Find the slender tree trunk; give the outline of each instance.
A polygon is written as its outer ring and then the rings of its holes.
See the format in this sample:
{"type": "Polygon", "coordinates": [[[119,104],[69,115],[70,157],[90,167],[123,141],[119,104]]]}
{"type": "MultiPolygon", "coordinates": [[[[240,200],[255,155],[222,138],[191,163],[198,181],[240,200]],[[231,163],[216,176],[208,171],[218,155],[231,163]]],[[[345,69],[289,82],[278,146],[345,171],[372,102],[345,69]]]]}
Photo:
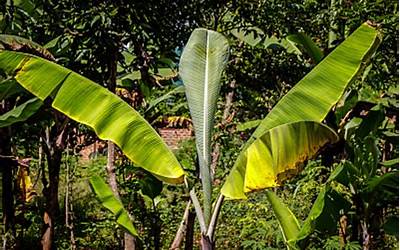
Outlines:
{"type": "Polygon", "coordinates": [[[71,202],[70,204],[70,196],[72,196],[72,185],[71,180],[72,182],[72,177],[69,162],[69,156],[68,147],[67,149],[67,158],[65,162],[66,168],[66,174],[65,203],[65,222],[66,226],[70,232],[70,236],[71,250],[75,250],[76,248],[76,243],[74,234],[73,213],[73,206],[71,202]]]}
{"type": "Polygon", "coordinates": [[[44,232],[42,238],[42,250],[48,250],[55,249],[54,243],[55,227],[55,221],[59,212],[58,190],[59,186],[59,178],[60,168],[62,157],[62,149],[55,147],[47,153],[49,183],[48,187],[45,187],[43,191],[46,200],[46,204],[44,216],[44,232]]]}
{"type": "MultiPolygon", "coordinates": [[[[118,186],[115,171],[115,163],[114,165],[115,157],[115,146],[113,142],[109,141],[108,140],[107,146],[108,144],[107,161],[107,174],[108,182],[113,192],[114,196],[120,200],[120,196],[118,190],[118,186]]],[[[135,248],[135,238],[131,235],[127,233],[124,233],[124,249],[127,250],[134,250],[135,248]]]]}
{"type": "Polygon", "coordinates": [[[64,151],[67,132],[69,128],[68,123],[69,119],[55,111],[54,115],[55,121],[55,125],[50,128],[47,128],[45,132],[45,140],[43,150],[46,156],[48,169],[48,180],[46,180],[45,171],[42,171],[43,190],[43,194],[45,198],[46,206],[45,204],[44,223],[41,242],[43,250],[48,250],[55,249],[54,240],[55,242],[55,223],[56,219],[59,214],[59,202],[58,197],[59,181],[59,177],[63,151],[64,151]]]}
{"type": "Polygon", "coordinates": [[[195,212],[190,209],[189,211],[187,223],[185,239],[185,250],[192,250],[193,248],[194,229],[195,222],[196,216],[195,212]]]}
{"type": "MultiPolygon", "coordinates": [[[[115,171],[115,147],[114,142],[108,141],[108,151],[107,158],[108,156],[107,165],[107,171],[108,181],[114,195],[119,199],[120,199],[118,188],[115,171]]],[[[117,57],[118,49],[114,47],[114,51],[111,54],[110,64],[108,65],[109,71],[109,75],[108,88],[111,92],[115,93],[116,84],[117,64],[117,57]]],[[[135,250],[135,238],[131,235],[127,233],[124,233],[124,250],[135,250]]]]}
{"type": "Polygon", "coordinates": [[[3,217],[4,231],[3,248],[6,249],[7,247],[6,232],[13,231],[14,223],[14,207],[13,184],[13,168],[17,166],[15,161],[12,159],[11,154],[10,137],[6,127],[5,128],[0,129],[0,170],[2,174],[2,201],[3,217]]]}

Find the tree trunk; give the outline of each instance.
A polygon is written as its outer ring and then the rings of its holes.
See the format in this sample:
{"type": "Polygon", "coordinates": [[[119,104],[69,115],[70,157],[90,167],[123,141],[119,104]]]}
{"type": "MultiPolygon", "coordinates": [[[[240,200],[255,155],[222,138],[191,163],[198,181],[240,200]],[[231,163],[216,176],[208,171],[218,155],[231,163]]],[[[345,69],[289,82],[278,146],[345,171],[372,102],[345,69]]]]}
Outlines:
{"type": "MultiPolygon", "coordinates": [[[[118,186],[116,178],[114,160],[115,162],[115,146],[113,142],[109,141],[108,142],[107,165],[107,174],[108,182],[113,192],[114,196],[120,200],[120,196],[118,190],[118,186]]],[[[135,238],[131,235],[127,233],[124,233],[124,249],[127,250],[134,250],[135,248],[135,238]]]]}
{"type": "Polygon", "coordinates": [[[62,156],[62,149],[57,147],[53,147],[53,149],[48,150],[47,154],[48,169],[49,183],[48,187],[44,187],[43,192],[46,202],[44,217],[44,223],[45,223],[41,242],[43,250],[48,250],[55,249],[54,245],[55,225],[55,221],[59,212],[58,190],[59,186],[59,178],[60,168],[62,156]]]}
{"type": "MultiPolygon", "coordinates": [[[[114,142],[108,141],[107,166],[107,176],[109,184],[113,192],[114,196],[120,199],[118,188],[115,171],[115,147],[114,142]]],[[[111,92],[115,93],[116,85],[117,63],[118,63],[117,58],[118,48],[113,48],[111,54],[110,62],[108,66],[109,72],[109,78],[107,84],[108,88],[111,92]]],[[[135,238],[131,235],[127,233],[124,233],[124,250],[135,250],[135,238]]]]}
{"type": "Polygon", "coordinates": [[[214,250],[215,248],[215,242],[214,242],[207,236],[203,234],[202,233],[201,240],[201,246],[202,250],[214,250]]]}
{"type": "Polygon", "coordinates": [[[59,202],[58,197],[59,179],[60,169],[62,158],[62,154],[65,147],[65,142],[68,129],[69,129],[68,124],[69,119],[57,112],[54,112],[55,125],[50,128],[46,128],[44,137],[43,150],[46,156],[48,169],[48,182],[46,179],[46,174],[43,168],[42,172],[43,192],[45,199],[44,225],[42,231],[42,237],[41,242],[43,250],[48,250],[55,249],[54,243],[55,231],[55,223],[56,219],[59,214],[59,202]]]}
{"type": "MultiPolygon", "coordinates": [[[[10,230],[13,230],[14,224],[14,208],[13,185],[13,168],[16,167],[16,162],[11,158],[11,154],[10,137],[6,127],[0,130],[0,170],[2,174],[2,200],[3,218],[2,218],[5,230],[4,235],[10,230]]],[[[3,246],[7,248],[6,238],[4,238],[3,246]]]]}
{"type": "Polygon", "coordinates": [[[66,227],[69,231],[70,235],[70,238],[71,250],[75,250],[77,249],[76,244],[76,242],[74,234],[73,213],[73,204],[71,203],[70,202],[72,194],[72,179],[71,172],[69,164],[69,156],[68,147],[67,150],[67,157],[65,165],[66,167],[66,175],[65,202],[65,223],[66,227]]]}
{"type": "Polygon", "coordinates": [[[190,209],[189,211],[187,223],[185,239],[185,250],[192,250],[193,248],[194,227],[195,223],[196,216],[195,212],[190,209]]]}

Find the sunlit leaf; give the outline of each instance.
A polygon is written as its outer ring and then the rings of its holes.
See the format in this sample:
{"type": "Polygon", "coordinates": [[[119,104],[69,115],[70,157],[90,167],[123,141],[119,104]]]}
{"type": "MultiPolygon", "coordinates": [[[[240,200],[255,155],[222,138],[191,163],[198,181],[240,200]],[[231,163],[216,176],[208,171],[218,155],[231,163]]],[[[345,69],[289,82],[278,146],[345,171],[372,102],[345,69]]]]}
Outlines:
{"type": "Polygon", "coordinates": [[[276,218],[277,219],[281,229],[281,231],[283,235],[286,242],[292,241],[295,240],[300,230],[300,226],[298,221],[297,219],[289,208],[277,197],[275,193],[271,191],[267,191],[266,194],[267,194],[267,198],[272,207],[272,209],[276,218]]]}
{"type": "Polygon", "coordinates": [[[237,124],[236,129],[236,130],[240,132],[243,131],[257,127],[261,122],[261,120],[251,120],[253,121],[249,121],[237,124]]]}
{"type": "Polygon", "coordinates": [[[72,71],[54,63],[38,57],[18,52],[6,51],[0,51],[0,68],[10,75],[14,75],[19,84],[42,100],[50,97],[54,100],[52,106],[74,120],[92,127],[101,139],[113,141],[125,154],[134,163],[147,170],[161,180],[171,183],[178,183],[183,181],[183,170],[172,152],[157,133],[139,113],[117,96],[106,89],[84,77],[72,71]]]}
{"type": "Polygon", "coordinates": [[[320,148],[329,142],[336,142],[338,138],[334,131],[322,124],[314,122],[297,122],[279,126],[272,129],[256,140],[252,145],[247,148],[246,153],[247,157],[246,170],[244,183],[232,183],[232,185],[244,185],[243,190],[245,192],[278,186],[285,180],[295,174],[299,171],[299,164],[305,160],[315,155],[320,148]]]}
{"type": "Polygon", "coordinates": [[[346,40],[327,56],[317,66],[289,91],[287,95],[282,98],[261,123],[248,141],[244,146],[227,180],[222,189],[222,193],[226,196],[232,198],[245,198],[244,191],[244,183],[246,176],[247,154],[247,148],[257,139],[273,128],[283,124],[306,120],[311,121],[321,122],[332,108],[339,100],[348,84],[354,80],[362,70],[364,66],[378,46],[380,42],[380,33],[372,27],[365,23],[352,34],[346,40]]]}
{"type": "Polygon", "coordinates": [[[133,225],[128,213],[124,208],[123,205],[119,199],[115,197],[111,189],[104,181],[101,177],[97,176],[93,176],[90,180],[91,187],[99,200],[103,206],[113,213],[117,220],[117,223],[121,226],[131,234],[138,237],[138,233],[133,225]]]}
{"type": "Polygon", "coordinates": [[[176,94],[183,93],[185,92],[185,89],[183,85],[179,86],[178,86],[173,89],[160,97],[154,100],[150,101],[149,106],[146,110],[146,112],[150,110],[160,103],[168,99],[176,94]]]}

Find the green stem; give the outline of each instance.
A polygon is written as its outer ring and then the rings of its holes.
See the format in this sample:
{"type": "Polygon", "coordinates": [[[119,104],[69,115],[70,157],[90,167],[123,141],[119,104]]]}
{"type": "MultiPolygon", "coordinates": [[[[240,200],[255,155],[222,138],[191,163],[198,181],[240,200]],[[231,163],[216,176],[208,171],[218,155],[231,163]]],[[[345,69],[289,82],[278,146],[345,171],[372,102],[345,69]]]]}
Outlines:
{"type": "Polygon", "coordinates": [[[200,172],[202,185],[204,197],[203,203],[204,207],[204,214],[205,224],[207,228],[208,226],[210,221],[211,215],[211,197],[212,189],[210,172],[206,164],[202,165],[204,166],[200,165],[200,172]]]}

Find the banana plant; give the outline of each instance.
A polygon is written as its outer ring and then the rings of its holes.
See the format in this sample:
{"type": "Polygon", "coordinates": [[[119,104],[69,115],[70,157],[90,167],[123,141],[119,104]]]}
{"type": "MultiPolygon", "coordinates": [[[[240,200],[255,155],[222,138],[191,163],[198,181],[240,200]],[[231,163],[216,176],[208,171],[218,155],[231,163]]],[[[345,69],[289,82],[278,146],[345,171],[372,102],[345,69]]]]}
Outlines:
{"type": "MultiPolygon", "coordinates": [[[[248,170],[254,168],[249,161],[248,147],[270,130],[280,125],[301,121],[307,121],[322,122],[330,110],[339,100],[343,94],[346,88],[353,80],[357,78],[376,49],[381,41],[380,34],[376,29],[367,23],[363,23],[360,27],[332,52],[327,56],[288,92],[275,106],[261,122],[250,138],[243,147],[221,191],[224,196],[234,199],[246,199],[245,193],[258,188],[247,184],[246,180],[250,178],[248,170]]],[[[272,183],[274,185],[266,185],[262,188],[272,187],[277,186],[278,181],[282,181],[280,175],[275,176],[277,181],[272,183]]],[[[266,179],[266,176],[259,175],[254,178],[266,179]]],[[[285,170],[277,174],[280,174],[284,178],[285,170]]],[[[281,147],[285,148],[283,144],[281,147]]]]}
{"type": "MultiPolygon", "coordinates": [[[[164,182],[174,184],[183,182],[184,172],[174,155],[157,133],[140,114],[113,93],[88,79],[74,72],[46,59],[30,54],[6,50],[0,50],[0,68],[7,76],[11,76],[10,83],[16,83],[24,89],[36,96],[33,100],[7,113],[0,116],[0,126],[6,126],[18,121],[24,121],[38,109],[44,102],[51,103],[52,107],[74,120],[87,125],[94,129],[100,139],[113,141],[133,163],[145,169],[164,182]]],[[[121,204],[117,202],[115,197],[110,197],[107,190],[98,179],[94,179],[91,183],[102,204],[116,215],[118,223],[131,234],[136,235],[134,228],[121,204]]]]}
{"type": "Polygon", "coordinates": [[[279,199],[275,193],[271,191],[267,191],[267,200],[271,205],[272,211],[278,222],[285,242],[288,249],[293,250],[302,249],[306,249],[308,242],[308,237],[316,230],[323,231],[327,234],[329,233],[333,234],[337,233],[337,227],[336,229],[337,222],[340,217],[340,211],[347,212],[350,208],[351,205],[345,198],[332,188],[328,181],[321,189],[305,221],[301,224],[291,210],[279,199]]]}
{"type": "MultiPolygon", "coordinates": [[[[26,120],[37,112],[43,104],[41,100],[36,97],[34,97],[17,106],[5,113],[0,116],[0,127],[6,127],[18,122],[22,122],[26,120]]],[[[38,44],[30,40],[16,36],[10,35],[0,35],[0,50],[8,49],[11,50],[19,50],[28,51],[33,54],[46,58],[50,60],[54,60],[54,58],[49,51],[38,44]]],[[[26,93],[24,90],[14,79],[0,76],[0,101],[12,97],[26,93]]]]}
{"type": "Polygon", "coordinates": [[[0,54],[0,67],[7,75],[11,75],[21,86],[41,100],[50,100],[53,108],[63,113],[74,120],[87,125],[94,129],[97,134],[101,139],[110,140],[119,146],[128,158],[160,179],[169,183],[179,183],[183,181],[184,172],[176,158],[154,129],[150,126],[140,114],[118,97],[106,89],[86,78],[68,69],[42,58],[32,55],[18,52],[3,50],[0,54]]]}
{"type": "Polygon", "coordinates": [[[229,46],[227,41],[224,36],[214,31],[203,29],[195,29],[192,33],[182,55],[179,66],[180,74],[185,86],[185,91],[192,118],[195,132],[197,152],[199,161],[200,173],[204,194],[204,214],[205,224],[209,224],[211,213],[211,175],[210,171],[211,155],[211,139],[217,100],[220,88],[220,79],[228,58],[229,46]]]}
{"type": "Polygon", "coordinates": [[[339,100],[347,86],[361,73],[365,65],[380,43],[380,33],[366,22],[323,60],[308,74],[285,96],[278,103],[260,124],[251,137],[243,147],[235,164],[222,189],[213,211],[211,211],[211,176],[209,167],[210,157],[210,142],[216,102],[220,85],[220,79],[229,49],[226,39],[221,35],[213,31],[198,29],[193,32],[183,52],[179,69],[184,85],[194,126],[203,192],[204,209],[202,209],[194,192],[190,193],[197,215],[202,233],[202,249],[214,249],[214,240],[213,235],[220,207],[225,197],[232,199],[246,199],[245,193],[281,185],[284,181],[298,172],[300,163],[316,154],[320,148],[329,143],[334,143],[338,138],[335,132],[321,123],[332,108],[339,100]]]}
{"type": "Polygon", "coordinates": [[[115,215],[117,223],[133,236],[139,236],[129,216],[129,213],[125,209],[122,203],[119,199],[115,197],[110,186],[106,184],[102,178],[98,176],[92,176],[90,180],[90,184],[93,190],[97,197],[105,208],[106,208],[115,215]]]}
{"type": "MultiPolygon", "coordinates": [[[[214,115],[220,87],[220,78],[227,60],[229,48],[226,39],[216,32],[197,28],[192,34],[183,52],[180,64],[180,74],[183,80],[195,130],[197,148],[203,192],[204,209],[203,210],[193,189],[190,193],[202,232],[202,249],[213,249],[215,241],[213,235],[220,208],[225,197],[232,199],[245,199],[247,192],[278,186],[287,178],[299,171],[299,164],[317,153],[319,148],[329,142],[334,143],[337,139],[336,133],[321,123],[327,114],[340,98],[348,84],[357,77],[380,42],[379,33],[368,24],[364,24],[331,53],[306,76],[279,102],[260,124],[249,140],[243,147],[235,164],[222,189],[212,212],[210,160],[210,149],[214,115]]],[[[47,60],[23,53],[7,51],[0,51],[0,68],[10,75],[23,87],[41,100],[50,100],[53,107],[75,120],[93,128],[100,138],[110,140],[119,145],[122,150],[133,162],[147,170],[161,180],[171,183],[182,182],[184,173],[176,159],[157,134],[139,114],[116,96],[84,77],[47,60]]]]}

